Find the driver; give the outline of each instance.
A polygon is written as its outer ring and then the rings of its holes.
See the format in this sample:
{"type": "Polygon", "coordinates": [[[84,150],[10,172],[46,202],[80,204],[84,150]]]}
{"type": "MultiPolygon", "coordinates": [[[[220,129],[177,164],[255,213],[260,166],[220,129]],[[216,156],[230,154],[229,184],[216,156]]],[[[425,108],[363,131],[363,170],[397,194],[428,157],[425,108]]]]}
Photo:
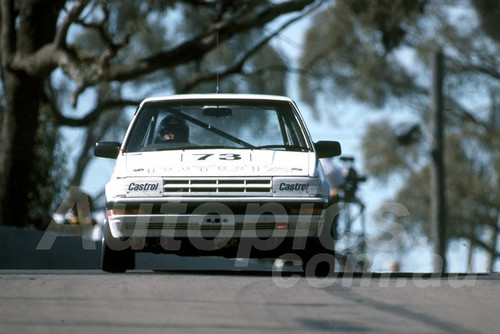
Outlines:
{"type": "Polygon", "coordinates": [[[182,143],[189,142],[189,128],[184,119],[182,119],[174,115],[171,115],[166,117],[160,122],[158,134],[158,138],[157,142],[162,143],[182,143]]]}

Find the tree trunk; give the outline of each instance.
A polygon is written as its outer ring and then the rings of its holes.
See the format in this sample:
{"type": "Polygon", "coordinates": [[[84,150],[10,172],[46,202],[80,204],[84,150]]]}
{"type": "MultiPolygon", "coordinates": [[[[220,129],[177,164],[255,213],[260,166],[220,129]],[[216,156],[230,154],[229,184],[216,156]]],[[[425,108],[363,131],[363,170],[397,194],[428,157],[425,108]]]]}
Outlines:
{"type": "Polygon", "coordinates": [[[27,224],[27,210],[29,195],[33,193],[33,184],[29,181],[33,166],[33,156],[35,135],[38,127],[38,106],[40,87],[38,81],[19,73],[5,71],[4,76],[6,107],[3,120],[1,136],[0,161],[0,225],[9,225],[22,226],[27,224]]]}
{"type": "Polygon", "coordinates": [[[5,95],[5,109],[2,122],[0,153],[0,225],[9,225],[22,226],[28,224],[28,202],[33,199],[34,181],[31,177],[34,166],[34,155],[35,138],[38,127],[39,107],[43,79],[52,71],[54,65],[40,66],[40,59],[29,59],[35,52],[54,39],[59,12],[64,7],[66,0],[28,0],[17,2],[13,0],[0,0],[1,25],[0,38],[3,82],[5,95]],[[26,62],[33,62],[22,68],[12,66],[15,59],[26,65],[26,62]],[[24,69],[34,72],[28,75],[24,69]]]}
{"type": "Polygon", "coordinates": [[[489,240],[486,241],[490,247],[490,249],[487,253],[487,258],[485,271],[488,272],[493,272],[494,267],[497,257],[496,257],[498,242],[497,244],[498,236],[498,230],[497,226],[495,226],[490,228],[489,234],[489,240]]]}
{"type": "Polygon", "coordinates": [[[466,272],[468,273],[472,273],[473,271],[473,255],[474,245],[472,240],[470,240],[469,243],[469,247],[467,247],[467,252],[468,250],[467,257],[467,268],[466,272]]]}

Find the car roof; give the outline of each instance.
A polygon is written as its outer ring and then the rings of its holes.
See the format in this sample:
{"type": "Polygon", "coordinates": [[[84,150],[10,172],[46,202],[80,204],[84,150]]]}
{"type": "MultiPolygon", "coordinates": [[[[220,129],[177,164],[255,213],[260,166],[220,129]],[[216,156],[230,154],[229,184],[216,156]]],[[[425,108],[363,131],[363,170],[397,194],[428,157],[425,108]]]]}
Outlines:
{"type": "Polygon", "coordinates": [[[147,98],[143,100],[141,104],[149,102],[171,101],[182,100],[226,100],[230,99],[237,100],[259,100],[276,101],[293,102],[290,98],[283,96],[272,95],[258,94],[228,94],[226,93],[222,94],[220,93],[216,94],[212,93],[210,94],[181,94],[165,96],[153,97],[147,98]]]}

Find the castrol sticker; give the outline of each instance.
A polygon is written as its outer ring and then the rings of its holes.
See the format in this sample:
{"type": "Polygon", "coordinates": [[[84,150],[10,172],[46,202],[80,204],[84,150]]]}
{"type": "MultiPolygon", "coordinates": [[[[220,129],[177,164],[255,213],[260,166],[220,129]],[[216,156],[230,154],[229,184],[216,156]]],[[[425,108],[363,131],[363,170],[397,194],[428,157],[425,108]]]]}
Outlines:
{"type": "Polygon", "coordinates": [[[151,197],[162,196],[163,192],[163,188],[162,179],[152,179],[134,180],[126,183],[126,191],[127,197],[151,197]]]}
{"type": "Polygon", "coordinates": [[[273,194],[276,196],[294,196],[292,197],[303,196],[307,197],[310,196],[316,196],[318,192],[318,180],[315,178],[287,178],[275,177],[273,181],[273,194]]]}

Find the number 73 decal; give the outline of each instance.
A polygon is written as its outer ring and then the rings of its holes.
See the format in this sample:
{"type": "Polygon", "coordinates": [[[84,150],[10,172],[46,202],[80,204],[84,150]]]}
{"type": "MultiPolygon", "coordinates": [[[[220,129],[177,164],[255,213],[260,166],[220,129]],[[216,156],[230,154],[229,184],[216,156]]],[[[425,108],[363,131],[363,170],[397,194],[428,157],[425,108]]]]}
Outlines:
{"type": "Polygon", "coordinates": [[[231,153],[225,153],[215,154],[212,153],[208,154],[193,154],[193,157],[197,157],[196,161],[197,160],[201,161],[206,160],[211,160],[215,159],[220,160],[241,160],[242,158],[243,157],[239,154],[231,153]]]}

